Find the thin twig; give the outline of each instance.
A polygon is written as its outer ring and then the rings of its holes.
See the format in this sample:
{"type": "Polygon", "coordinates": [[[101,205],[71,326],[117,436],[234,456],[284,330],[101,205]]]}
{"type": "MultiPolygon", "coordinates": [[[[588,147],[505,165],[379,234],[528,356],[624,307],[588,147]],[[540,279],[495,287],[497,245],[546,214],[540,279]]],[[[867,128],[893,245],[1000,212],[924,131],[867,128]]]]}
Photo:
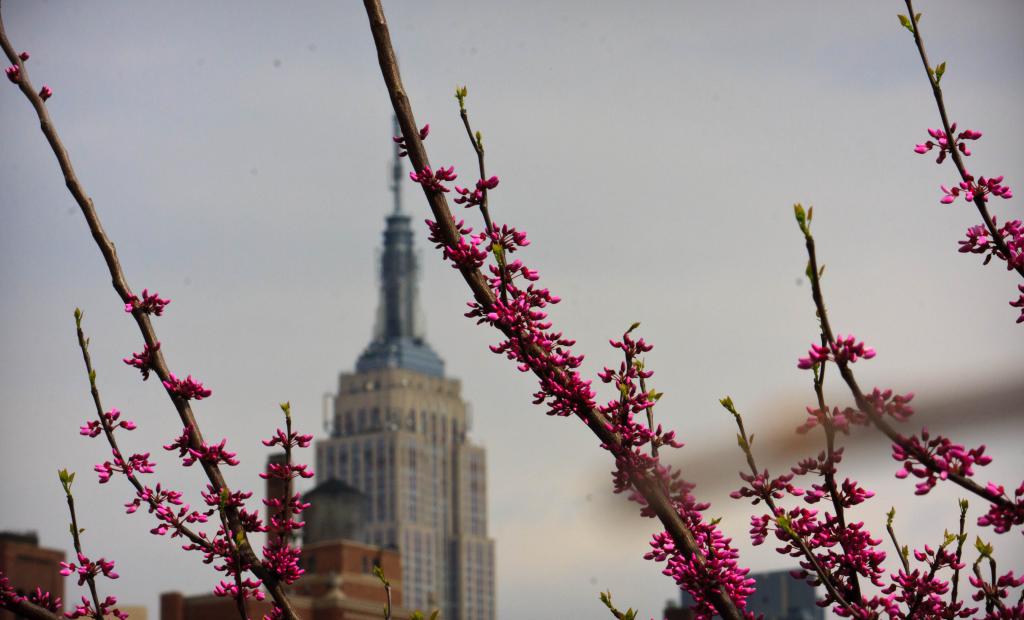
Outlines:
{"type": "Polygon", "coordinates": [[[895,514],[895,509],[891,507],[888,517],[886,527],[887,531],[892,542],[901,561],[905,574],[910,574],[910,568],[908,558],[898,541],[893,525],[893,521],[895,514]]]}
{"type": "MultiPolygon", "coordinates": [[[[840,531],[846,531],[845,509],[840,500],[838,488],[835,477],[835,428],[828,408],[825,402],[823,387],[825,376],[825,365],[821,364],[814,374],[814,389],[819,408],[822,413],[822,425],[826,438],[827,465],[823,473],[827,489],[831,499],[840,531]]],[[[858,600],[863,600],[857,571],[851,567],[848,571],[853,597],[858,600]]],[[[841,545],[846,553],[850,553],[846,539],[841,539],[841,545]]],[[[824,345],[825,337],[823,333],[821,338],[824,345]]]]}
{"type": "MultiPolygon", "coordinates": [[[[487,180],[485,168],[485,153],[480,133],[472,130],[464,102],[466,90],[462,90],[459,98],[460,108],[460,115],[469,139],[478,158],[479,177],[482,182],[487,180]]],[[[507,301],[507,278],[506,263],[503,248],[492,239],[491,243],[492,249],[499,264],[501,284],[501,295],[503,303],[507,301]]],[[[481,202],[480,207],[488,235],[497,234],[489,213],[488,198],[488,188],[484,185],[481,189],[481,202]]]]}
{"type": "MultiPolygon", "coordinates": [[[[913,7],[912,0],[904,0],[908,10],[914,39],[921,60],[926,70],[945,133],[952,140],[953,134],[950,121],[945,107],[943,94],[938,79],[935,75],[929,62],[919,30],[919,24],[913,7]]],[[[996,225],[989,213],[982,192],[975,192],[973,202],[983,219],[986,226],[990,233],[990,240],[998,249],[1006,259],[1008,264],[1012,255],[996,225]]],[[[970,175],[959,152],[956,148],[949,148],[950,156],[962,179],[966,183],[971,183],[970,175]]],[[[1012,267],[1024,278],[1024,264],[1012,267]]]]}
{"type": "MultiPolygon", "coordinates": [[[[402,83],[385,16],[379,0],[364,0],[382,74],[396,115],[399,120],[411,162],[418,171],[430,165],[428,156],[420,138],[410,102],[402,83]]],[[[646,500],[650,509],[656,514],[682,554],[700,566],[705,566],[707,562],[694,537],[660,483],[648,474],[634,479],[634,487],[646,500]]],[[[454,220],[443,193],[424,188],[424,192],[445,243],[455,245],[460,235],[454,225],[454,220]]],[[[577,413],[601,442],[609,446],[621,446],[621,437],[607,428],[608,418],[582,401],[576,409],[577,413]]],[[[477,268],[459,267],[460,272],[479,304],[486,309],[493,308],[495,297],[482,273],[477,268]]],[[[711,603],[724,618],[739,619],[741,615],[734,601],[720,588],[714,588],[708,594],[711,603]]],[[[568,386],[567,378],[560,370],[546,369],[534,371],[542,380],[550,380],[562,386],[568,386]]],[[[527,353],[541,353],[536,345],[522,340],[521,335],[501,328],[507,337],[518,340],[527,353]]]]}
{"type": "MultiPolygon", "coordinates": [[[[237,545],[232,545],[232,552],[234,557],[229,559],[235,563],[235,569],[233,573],[236,591],[234,597],[236,608],[242,620],[249,620],[247,605],[245,598],[245,592],[242,581],[242,563],[237,545]]],[[[223,494],[220,499],[220,503],[218,507],[218,511],[225,533],[230,531],[225,508],[227,497],[223,494]]]]}
{"type": "MultiPolygon", "coordinates": [[[[925,592],[922,588],[918,588],[915,593],[914,598],[906,614],[906,618],[910,619],[914,619],[914,614],[924,600],[925,592]]],[[[945,545],[941,545],[937,550],[934,558],[930,566],[928,576],[925,583],[932,582],[939,567],[945,545]]]]}
{"type": "Polygon", "coordinates": [[[960,574],[960,565],[962,561],[962,554],[963,548],[966,538],[965,528],[968,503],[965,498],[960,501],[960,508],[959,529],[956,554],[956,567],[954,570],[954,578],[952,581],[952,586],[951,601],[954,606],[957,602],[958,598],[958,590],[960,574]]]}
{"type": "MultiPolygon", "coordinates": [[[[70,530],[73,540],[74,547],[80,562],[82,557],[85,557],[82,547],[80,537],[80,532],[75,509],[73,496],[70,489],[71,482],[63,479],[66,473],[62,470],[61,475],[66,495],[66,499],[71,519],[70,530]]],[[[101,611],[100,602],[94,576],[90,573],[86,573],[85,578],[93,601],[94,609],[93,617],[97,620],[104,620],[101,611]]]]}
{"type": "MultiPolygon", "coordinates": [[[[19,68],[18,86],[30,103],[39,118],[41,129],[52,149],[60,167],[67,187],[80,208],[106,264],[114,288],[123,303],[129,304],[134,297],[119,259],[114,245],[107,235],[92,202],[77,177],[66,150],[56,131],[44,102],[32,86],[27,70],[7,38],[0,10],[0,45],[10,62],[19,68]]],[[[252,571],[259,577],[288,620],[298,620],[282,584],[275,574],[263,567],[244,534],[244,529],[236,506],[228,506],[227,514],[233,536],[252,571]]],[[[159,340],[148,314],[136,307],[132,313],[145,342],[151,349],[151,368],[162,381],[168,380],[170,373],[162,349],[155,349],[159,340]]],[[[203,444],[203,438],[188,400],[180,398],[168,390],[168,394],[184,427],[188,428],[190,447],[199,451],[203,444]]],[[[217,463],[200,459],[200,464],[211,484],[218,493],[230,489],[217,463]]]]}
{"type": "MultiPolygon", "coordinates": [[[[798,547],[803,555],[811,564],[823,585],[839,606],[847,610],[853,611],[849,603],[833,581],[833,577],[820,563],[803,537],[788,529],[784,529],[787,535],[798,547]]],[[[733,416],[739,429],[740,446],[745,455],[747,464],[753,477],[757,477],[760,473],[754,457],[749,436],[747,435],[742,417],[735,408],[730,399],[724,399],[722,403],[733,416]]],[[[769,508],[775,518],[786,513],[778,507],[769,491],[759,496],[769,508]]]]}
{"type": "MultiPolygon", "coordinates": [[[[858,409],[866,414],[871,423],[891,440],[917,459],[923,465],[932,472],[942,475],[967,490],[998,506],[1005,508],[1015,508],[1014,504],[1004,497],[993,492],[960,473],[943,469],[927,451],[910,442],[890,425],[872,403],[868,401],[860,387],[847,360],[843,359],[836,362],[841,376],[851,392],[858,409]]],[[[812,287],[812,295],[821,325],[822,332],[830,346],[835,344],[835,337],[829,322],[821,288],[814,239],[808,227],[802,227],[810,266],[808,272],[812,287]]]]}
{"type": "MultiPolygon", "coordinates": [[[[123,460],[123,455],[115,438],[114,429],[105,416],[96,379],[96,373],[92,365],[89,349],[89,339],[85,336],[81,323],[83,314],[77,308],[75,314],[78,344],[82,353],[90,385],[90,392],[96,411],[97,418],[102,427],[106,439],[114,454],[123,460]]],[[[174,516],[172,524],[176,531],[196,545],[207,551],[213,551],[213,546],[211,542],[195,533],[174,516]]],[[[152,495],[145,493],[145,488],[132,471],[124,471],[124,475],[135,489],[137,498],[145,498],[152,512],[160,507],[160,503],[155,500],[152,495]]]]}

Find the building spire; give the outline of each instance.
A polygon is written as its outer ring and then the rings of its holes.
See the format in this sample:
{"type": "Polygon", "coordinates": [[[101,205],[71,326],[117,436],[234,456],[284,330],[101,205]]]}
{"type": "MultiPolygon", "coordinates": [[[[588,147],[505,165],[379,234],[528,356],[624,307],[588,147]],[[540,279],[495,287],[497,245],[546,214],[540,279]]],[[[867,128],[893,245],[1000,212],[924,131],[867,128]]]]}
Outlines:
{"type": "MultiPolygon", "coordinates": [[[[410,216],[402,211],[401,190],[403,165],[399,156],[400,145],[395,143],[390,189],[393,195],[393,210],[387,217],[379,266],[380,294],[377,318],[372,341],[356,362],[357,371],[385,368],[405,368],[443,377],[443,362],[425,341],[419,318],[419,309],[417,296],[418,265],[410,216]]],[[[395,131],[400,132],[396,118],[394,122],[395,131]]]]}
{"type": "MultiPolygon", "coordinates": [[[[401,146],[397,141],[394,145],[394,152],[392,168],[392,183],[390,188],[393,195],[393,214],[397,215],[402,213],[401,202],[402,172],[401,155],[401,146]]],[[[398,121],[397,116],[393,116],[393,130],[395,136],[401,136],[401,129],[398,121]]]]}

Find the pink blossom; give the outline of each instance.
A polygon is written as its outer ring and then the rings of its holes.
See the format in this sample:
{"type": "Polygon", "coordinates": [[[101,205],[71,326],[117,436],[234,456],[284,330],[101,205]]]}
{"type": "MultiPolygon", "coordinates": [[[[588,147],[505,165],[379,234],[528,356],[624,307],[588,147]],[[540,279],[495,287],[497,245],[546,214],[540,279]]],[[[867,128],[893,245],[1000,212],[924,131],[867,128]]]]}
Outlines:
{"type": "MultiPolygon", "coordinates": [[[[400,148],[399,157],[404,157],[408,155],[408,148],[404,136],[398,135],[392,138],[395,143],[399,145],[400,148]]],[[[430,125],[426,124],[418,131],[420,140],[425,140],[429,134],[430,129],[430,125]]]]}
{"type": "MultiPolygon", "coordinates": [[[[1024,525],[1024,481],[1015,491],[1013,498],[1008,506],[999,505],[994,503],[990,504],[988,512],[980,517],[977,522],[980,527],[992,526],[995,532],[1000,534],[1008,532],[1015,526],[1024,525]]],[[[989,483],[987,488],[993,495],[1009,499],[1003,486],[989,483]]]]}
{"type": "Polygon", "coordinates": [[[977,196],[987,203],[989,194],[1004,199],[1010,199],[1013,195],[1012,190],[1007,186],[1002,185],[1003,176],[987,178],[981,176],[976,183],[973,175],[967,175],[967,181],[962,181],[956,186],[948,188],[944,185],[939,186],[945,195],[939,200],[943,204],[951,204],[962,194],[966,201],[973,202],[977,196]]]}
{"type": "Polygon", "coordinates": [[[467,208],[483,204],[484,199],[488,190],[493,189],[498,185],[499,181],[498,177],[493,176],[488,179],[481,179],[476,182],[476,188],[471,191],[458,185],[454,186],[456,192],[460,194],[460,197],[455,198],[454,202],[458,204],[464,204],[467,208]]]}
{"type": "Polygon", "coordinates": [[[18,83],[20,80],[20,68],[16,65],[12,65],[5,69],[5,73],[8,79],[13,83],[18,83]]]}
{"type": "Polygon", "coordinates": [[[1024,322],[1024,285],[1018,285],[1018,288],[1021,294],[1016,301],[1010,301],[1009,304],[1011,307],[1020,308],[1022,312],[1015,322],[1020,323],[1024,322]]]}
{"type": "MultiPolygon", "coordinates": [[[[921,144],[916,145],[914,151],[919,154],[927,153],[934,147],[939,146],[939,153],[936,163],[941,164],[949,153],[955,149],[960,151],[965,156],[970,156],[971,152],[965,143],[966,140],[976,140],[982,136],[981,132],[968,129],[961,132],[953,138],[942,129],[927,129],[928,133],[935,141],[929,140],[921,144]]],[[[951,132],[955,132],[957,126],[954,122],[950,128],[951,132]]]]}
{"type": "Polygon", "coordinates": [[[237,454],[226,450],[226,438],[219,443],[210,445],[204,442],[196,449],[190,447],[186,449],[188,455],[183,458],[182,463],[185,466],[190,466],[197,461],[210,464],[217,464],[222,463],[226,465],[235,466],[240,462],[235,458],[237,454]]]}
{"type": "Polygon", "coordinates": [[[82,552],[77,553],[78,565],[66,562],[59,562],[62,567],[60,574],[66,576],[77,574],[79,586],[83,585],[88,579],[101,575],[110,579],[116,579],[120,577],[114,570],[114,562],[105,560],[103,557],[94,562],[90,560],[82,552]]]}
{"type": "Polygon", "coordinates": [[[158,317],[162,315],[165,306],[172,300],[160,298],[156,292],[149,293],[148,289],[143,289],[141,302],[138,297],[134,295],[130,295],[125,305],[125,312],[131,313],[137,310],[145,314],[152,314],[158,317]]]}
{"type": "MultiPolygon", "coordinates": [[[[120,411],[114,408],[103,414],[103,420],[106,426],[112,431],[118,428],[123,428],[130,431],[138,427],[132,420],[126,420],[118,421],[120,417],[120,411]]],[[[104,426],[103,422],[96,420],[88,420],[85,425],[80,427],[80,434],[94,438],[101,434],[104,426]]]]}
{"type": "Polygon", "coordinates": [[[154,354],[161,349],[159,340],[152,348],[149,344],[144,344],[144,348],[141,352],[133,353],[130,358],[123,358],[123,362],[128,365],[139,369],[142,375],[144,381],[148,379],[153,366],[154,354]]]}
{"type": "Polygon", "coordinates": [[[932,436],[925,427],[918,436],[902,437],[903,442],[893,442],[892,447],[892,458],[903,463],[903,467],[896,472],[896,477],[901,479],[912,475],[922,480],[916,486],[915,495],[926,495],[936,484],[939,479],[946,479],[951,472],[968,478],[974,474],[974,466],[984,466],[989,464],[992,458],[984,454],[985,446],[968,449],[941,435],[932,436]],[[919,457],[922,453],[930,455],[933,467],[939,468],[937,472],[923,464],[919,457]]]}
{"type": "Polygon", "coordinates": [[[117,450],[113,450],[113,461],[108,461],[95,465],[93,470],[97,472],[101,484],[108,482],[114,473],[122,473],[129,476],[135,473],[153,473],[156,464],[149,460],[150,453],[137,453],[130,455],[126,460],[117,450]]]}
{"type": "Polygon", "coordinates": [[[811,369],[814,365],[829,361],[833,361],[838,364],[855,363],[859,358],[872,359],[876,353],[874,349],[865,346],[863,342],[856,342],[854,336],[850,335],[845,338],[840,334],[834,341],[824,346],[812,343],[807,357],[798,359],[798,368],[805,369],[811,369]]]}
{"type": "Polygon", "coordinates": [[[104,618],[109,615],[122,620],[127,620],[128,614],[121,611],[114,607],[117,603],[117,598],[113,596],[107,596],[104,600],[100,602],[100,608],[98,612],[93,609],[92,602],[86,596],[82,596],[81,603],[76,604],[75,608],[70,612],[65,612],[65,617],[70,619],[81,618],[92,618],[97,616],[104,618]]]}
{"type": "Polygon", "coordinates": [[[413,181],[421,184],[425,190],[430,191],[449,192],[450,190],[442,184],[442,181],[450,181],[455,180],[457,176],[454,171],[454,167],[452,166],[447,168],[441,167],[432,172],[431,167],[426,167],[422,170],[418,172],[410,172],[409,175],[413,181]]]}
{"type": "Polygon", "coordinates": [[[186,379],[179,379],[171,372],[168,380],[162,382],[164,386],[170,394],[184,400],[201,400],[208,397],[212,394],[211,390],[205,388],[202,383],[192,378],[189,374],[186,379]]]}
{"type": "Polygon", "coordinates": [[[53,94],[53,90],[49,86],[44,84],[41,89],[39,93],[40,98],[44,101],[48,100],[53,94]]]}

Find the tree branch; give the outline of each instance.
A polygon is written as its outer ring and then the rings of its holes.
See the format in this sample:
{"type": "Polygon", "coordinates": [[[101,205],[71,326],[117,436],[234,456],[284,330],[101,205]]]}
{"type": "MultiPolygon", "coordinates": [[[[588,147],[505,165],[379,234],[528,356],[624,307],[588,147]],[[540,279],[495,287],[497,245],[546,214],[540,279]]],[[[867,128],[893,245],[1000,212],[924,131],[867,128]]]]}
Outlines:
{"type": "MultiPolygon", "coordinates": [[[[430,165],[406,91],[402,83],[385,16],[379,0],[364,0],[381,70],[395,113],[398,118],[409,156],[416,170],[422,170],[430,165]]],[[[657,516],[684,556],[703,566],[708,562],[699,549],[692,533],[684,522],[661,485],[649,475],[634,480],[634,487],[648,501],[648,506],[657,516]]],[[[459,236],[454,224],[454,220],[443,193],[424,188],[424,193],[444,240],[450,244],[456,244],[459,236]]],[[[580,402],[578,414],[600,441],[609,446],[621,445],[620,437],[608,429],[607,417],[580,402]]],[[[477,269],[461,266],[459,270],[477,302],[485,308],[491,308],[495,301],[494,295],[482,273],[477,269]]],[[[720,588],[708,593],[712,604],[724,618],[737,619],[742,617],[733,600],[720,588]]],[[[566,377],[560,371],[548,369],[549,376],[540,376],[566,386],[566,377]]],[[[540,352],[536,346],[530,343],[521,343],[525,350],[540,352]]],[[[504,332],[506,336],[519,340],[519,334],[504,332]]]]}

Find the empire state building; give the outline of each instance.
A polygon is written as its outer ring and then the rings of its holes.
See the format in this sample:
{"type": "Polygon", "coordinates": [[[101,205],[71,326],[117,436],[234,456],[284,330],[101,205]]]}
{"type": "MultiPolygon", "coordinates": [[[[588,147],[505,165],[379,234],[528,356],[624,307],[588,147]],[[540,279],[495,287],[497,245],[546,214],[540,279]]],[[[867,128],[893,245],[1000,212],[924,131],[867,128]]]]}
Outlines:
{"type": "Polygon", "coordinates": [[[393,167],[393,209],[386,219],[379,269],[381,295],[372,339],[356,362],[354,372],[341,372],[334,400],[330,437],[315,444],[319,482],[336,479],[361,492],[366,499],[355,538],[366,543],[400,550],[404,607],[427,610],[439,607],[445,620],[495,620],[494,542],[487,533],[485,450],[468,439],[469,422],[459,380],[445,376],[443,361],[426,340],[418,316],[417,287],[418,267],[410,216],[403,211],[401,201],[402,166],[396,149],[393,167]]]}

